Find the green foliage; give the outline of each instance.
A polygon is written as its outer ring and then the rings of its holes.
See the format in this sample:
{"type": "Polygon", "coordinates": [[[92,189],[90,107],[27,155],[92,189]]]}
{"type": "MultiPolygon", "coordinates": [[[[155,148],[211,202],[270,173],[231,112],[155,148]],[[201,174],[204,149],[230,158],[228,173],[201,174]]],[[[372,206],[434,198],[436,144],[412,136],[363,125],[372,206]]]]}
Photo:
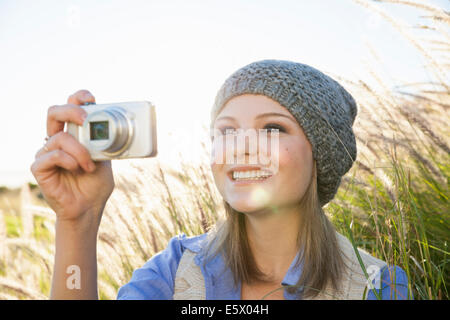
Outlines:
{"type": "MultiPolygon", "coordinates": [[[[346,224],[345,220],[348,216],[352,222],[352,229],[356,245],[392,265],[397,265],[403,268],[409,277],[410,289],[416,299],[449,299],[448,291],[449,279],[448,267],[449,255],[448,244],[450,213],[448,209],[448,188],[438,183],[427,169],[413,161],[417,166],[417,174],[411,174],[412,169],[404,170],[408,165],[408,158],[391,158],[391,169],[385,169],[393,184],[393,199],[388,194],[392,192],[387,185],[378,180],[372,175],[364,176],[369,186],[363,187],[352,182],[341,188],[336,197],[338,203],[347,204],[345,208],[334,203],[328,208],[332,214],[332,219],[340,232],[346,234],[346,224]],[[361,210],[366,214],[362,215],[355,214],[361,210]],[[412,177],[415,181],[414,185],[410,184],[412,177]]],[[[448,162],[441,168],[449,168],[449,158],[442,155],[441,163],[448,162]]],[[[447,182],[449,178],[449,170],[441,170],[447,182]]]]}
{"type": "Polygon", "coordinates": [[[38,216],[34,216],[33,222],[34,224],[34,229],[33,236],[36,240],[41,241],[49,242],[52,240],[52,236],[50,232],[45,224],[45,218],[43,217],[38,216]]]}
{"type": "Polygon", "coordinates": [[[6,235],[11,238],[14,237],[20,237],[22,230],[21,218],[15,215],[4,215],[4,218],[6,226],[6,235]]]}

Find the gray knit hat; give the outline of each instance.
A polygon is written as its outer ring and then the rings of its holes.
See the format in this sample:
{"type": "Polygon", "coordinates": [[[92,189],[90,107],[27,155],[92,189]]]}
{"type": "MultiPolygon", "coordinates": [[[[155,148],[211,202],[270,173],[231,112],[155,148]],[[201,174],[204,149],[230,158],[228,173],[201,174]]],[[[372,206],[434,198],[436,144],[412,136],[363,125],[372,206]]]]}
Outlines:
{"type": "Polygon", "coordinates": [[[337,82],[317,69],[304,64],[280,60],[263,60],[249,64],[236,71],[227,79],[218,92],[211,113],[211,128],[214,128],[214,121],[224,105],[233,97],[243,94],[261,94],[271,98],[286,108],[297,120],[311,144],[313,156],[317,163],[318,186],[319,201],[322,207],[336,195],[342,177],[352,167],[357,155],[356,141],[352,128],[357,112],[357,106],[352,96],[337,82]]]}

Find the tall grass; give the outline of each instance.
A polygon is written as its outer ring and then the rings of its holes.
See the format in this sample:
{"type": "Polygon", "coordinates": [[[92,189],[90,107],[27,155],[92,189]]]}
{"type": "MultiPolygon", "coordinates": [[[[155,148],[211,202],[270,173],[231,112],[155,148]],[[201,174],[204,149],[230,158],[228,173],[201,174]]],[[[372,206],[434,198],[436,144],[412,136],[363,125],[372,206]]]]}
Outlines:
{"type": "MultiPolygon", "coordinates": [[[[353,95],[358,103],[359,111],[354,127],[358,148],[357,162],[346,175],[334,200],[324,208],[339,231],[353,240],[354,244],[391,265],[398,265],[406,271],[409,279],[409,292],[417,299],[449,299],[449,178],[450,171],[449,122],[450,93],[446,81],[449,68],[448,57],[441,54],[450,52],[449,37],[445,32],[450,22],[448,14],[441,9],[411,1],[383,1],[411,7],[421,11],[427,22],[430,38],[416,38],[410,28],[368,1],[358,0],[357,2],[392,24],[423,55],[429,73],[435,80],[419,84],[399,84],[397,91],[388,88],[382,77],[373,70],[367,70],[377,82],[377,86],[372,86],[360,80],[339,79],[353,95]],[[415,91],[401,91],[409,86],[414,86],[415,91]]],[[[204,142],[204,165],[193,166],[183,162],[180,154],[181,170],[175,170],[160,163],[157,158],[132,161],[127,174],[115,174],[116,187],[106,206],[99,232],[98,254],[99,270],[99,291],[101,299],[114,299],[120,286],[129,281],[133,271],[166,246],[169,239],[176,234],[196,235],[206,232],[224,212],[220,196],[214,184],[208,162],[209,149],[204,142]]],[[[49,296],[54,253],[54,215],[39,195],[39,188],[28,184],[15,191],[0,190],[0,299],[40,299],[49,296]]]]}
{"type": "Polygon", "coordinates": [[[379,83],[378,90],[361,81],[347,83],[356,96],[362,110],[357,121],[355,132],[359,142],[360,155],[355,170],[346,177],[336,199],[329,207],[330,216],[345,234],[343,226],[348,216],[352,219],[353,233],[358,245],[392,265],[399,265],[405,270],[410,281],[409,291],[417,299],[449,299],[448,249],[450,213],[449,204],[449,175],[450,171],[449,120],[450,95],[448,81],[450,42],[448,32],[450,19],[447,13],[430,5],[408,1],[380,1],[410,6],[421,11],[426,20],[422,26],[427,25],[428,34],[419,39],[415,38],[409,25],[400,23],[386,12],[374,6],[371,1],[355,1],[380,15],[403,35],[414,46],[427,62],[425,69],[437,80],[426,84],[413,84],[416,88],[414,93],[388,89],[376,72],[371,73],[379,83]],[[433,49],[427,49],[430,43],[434,45],[433,49]]]}

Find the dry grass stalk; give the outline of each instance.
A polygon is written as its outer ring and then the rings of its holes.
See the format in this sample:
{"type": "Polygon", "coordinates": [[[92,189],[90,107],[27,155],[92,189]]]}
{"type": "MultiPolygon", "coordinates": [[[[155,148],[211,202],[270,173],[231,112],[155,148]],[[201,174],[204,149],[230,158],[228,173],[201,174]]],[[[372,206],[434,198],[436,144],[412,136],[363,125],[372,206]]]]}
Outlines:
{"type": "Polygon", "coordinates": [[[37,300],[45,300],[48,298],[47,297],[38,292],[35,291],[30,289],[24,285],[15,281],[2,277],[0,277],[0,288],[4,289],[8,291],[14,292],[17,296],[30,299],[37,300]]]}
{"type": "Polygon", "coordinates": [[[425,57],[433,68],[431,70],[435,75],[441,84],[442,83],[449,91],[449,87],[446,83],[446,74],[442,69],[440,65],[428,52],[420,43],[418,43],[413,35],[411,35],[407,28],[408,24],[403,21],[397,17],[394,18],[391,16],[384,10],[376,6],[372,3],[368,1],[364,0],[353,0],[358,4],[378,14],[387,21],[405,38],[425,57]]]}
{"type": "Polygon", "coordinates": [[[417,125],[422,132],[432,139],[432,141],[446,153],[450,156],[450,149],[446,143],[442,138],[437,135],[430,127],[430,126],[427,122],[427,120],[415,111],[414,112],[411,107],[409,110],[399,109],[403,116],[417,125]]]}
{"type": "Polygon", "coordinates": [[[45,267],[47,272],[50,274],[52,270],[53,256],[52,254],[42,249],[39,245],[34,239],[12,238],[6,240],[5,243],[8,248],[12,250],[21,250],[21,252],[25,253],[31,258],[35,261],[38,260],[42,262],[45,267]]]}
{"type": "Polygon", "coordinates": [[[417,8],[417,9],[424,10],[434,15],[438,21],[440,21],[444,22],[449,25],[450,25],[450,18],[448,12],[446,12],[442,9],[435,6],[431,4],[423,2],[410,1],[406,0],[379,0],[380,2],[391,3],[406,5],[417,8]]]}

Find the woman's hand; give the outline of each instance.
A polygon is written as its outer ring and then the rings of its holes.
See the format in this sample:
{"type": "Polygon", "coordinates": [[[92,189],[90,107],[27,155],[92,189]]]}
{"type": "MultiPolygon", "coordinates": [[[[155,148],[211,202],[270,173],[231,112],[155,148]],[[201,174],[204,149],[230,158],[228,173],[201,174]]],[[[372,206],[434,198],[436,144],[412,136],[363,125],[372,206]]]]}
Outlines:
{"type": "Polygon", "coordinates": [[[31,171],[40,187],[43,195],[50,206],[55,212],[59,223],[63,222],[76,223],[87,220],[90,224],[95,222],[97,230],[100,223],[102,211],[114,188],[114,181],[110,161],[93,162],[87,149],[68,133],[63,131],[65,122],[71,122],[82,125],[87,113],[79,106],[89,102],[95,103],[95,97],[87,90],[79,90],[68,98],[67,104],[51,106],[48,110],[47,121],[47,134],[49,138],[45,148],[41,148],[35,156],[35,160],[31,166],[31,171]]]}

